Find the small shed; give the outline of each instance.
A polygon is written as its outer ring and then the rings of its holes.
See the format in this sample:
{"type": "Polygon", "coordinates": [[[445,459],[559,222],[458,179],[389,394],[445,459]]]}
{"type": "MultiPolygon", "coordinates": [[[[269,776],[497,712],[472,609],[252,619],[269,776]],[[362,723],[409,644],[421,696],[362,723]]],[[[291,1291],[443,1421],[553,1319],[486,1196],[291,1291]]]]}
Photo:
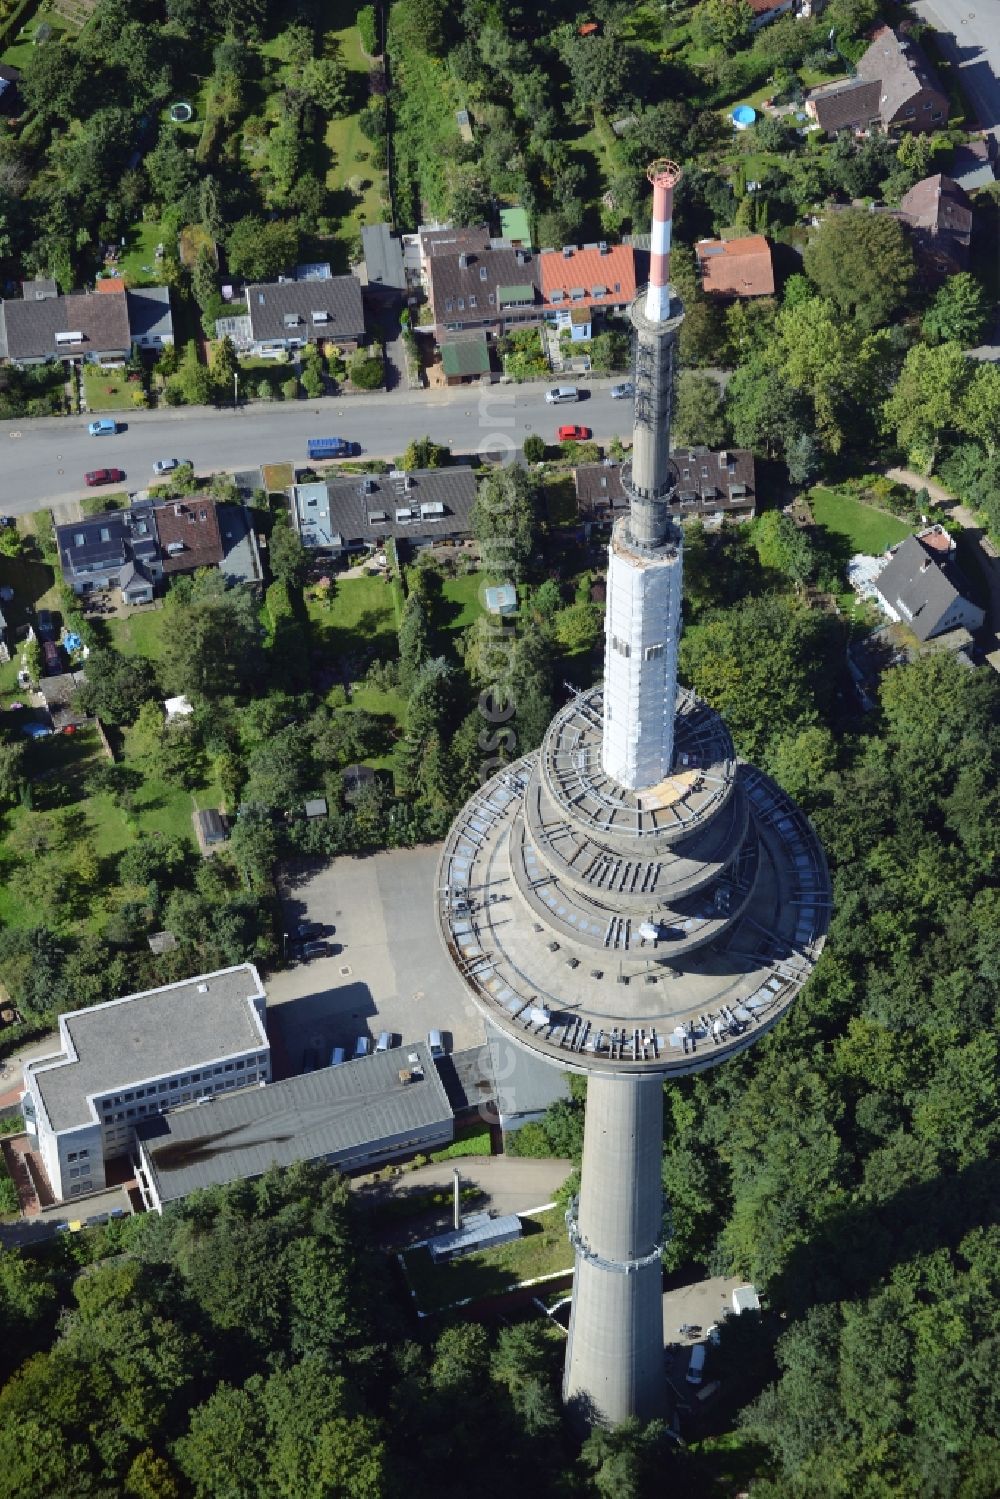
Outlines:
{"type": "Polygon", "coordinates": [[[732,1301],[734,1313],[739,1316],[744,1312],[760,1312],[761,1306],[757,1289],[751,1284],[747,1284],[734,1289],[732,1293],[732,1301]]]}
{"type": "Polygon", "coordinates": [[[501,208],[500,215],[501,237],[509,242],[514,249],[531,249],[531,241],[530,226],[527,211],[520,205],[514,205],[501,208]]]}
{"type": "Polygon", "coordinates": [[[460,109],[455,112],[455,117],[461,138],[464,142],[471,143],[474,138],[469,113],[466,109],[460,109]]]}
{"type": "Polygon", "coordinates": [[[166,930],[149,934],[147,939],[148,945],[152,953],[156,955],[161,955],[166,952],[176,949],[178,945],[176,936],[173,932],[166,930]]]}
{"type": "Polygon", "coordinates": [[[309,819],[325,818],[328,814],[328,806],[325,797],[318,797],[306,801],[304,805],[305,816],[309,819]]]}
{"type": "Polygon", "coordinates": [[[193,822],[198,843],[203,857],[207,857],[218,847],[227,842],[228,834],[226,821],[217,809],[206,809],[193,812],[193,822]]]}
{"type": "Polygon", "coordinates": [[[165,699],[163,705],[167,721],[169,722],[191,716],[194,712],[193,706],[185,695],[165,699]]]}
{"type": "Polygon", "coordinates": [[[456,385],[468,380],[477,379],[490,373],[490,356],[485,332],[481,331],[472,337],[445,341],[441,346],[441,365],[447,384],[456,385]]]}
{"type": "Polygon", "coordinates": [[[443,1263],[465,1254],[477,1252],[519,1239],[522,1235],[522,1225],[518,1216],[514,1214],[491,1217],[489,1213],[480,1213],[467,1216],[460,1228],[437,1236],[427,1241],[427,1247],[434,1263],[443,1263]]]}
{"type": "Polygon", "coordinates": [[[517,609],[517,595],[516,588],[512,583],[488,587],[485,592],[485,601],[488,612],[502,615],[514,613],[517,609]]]}

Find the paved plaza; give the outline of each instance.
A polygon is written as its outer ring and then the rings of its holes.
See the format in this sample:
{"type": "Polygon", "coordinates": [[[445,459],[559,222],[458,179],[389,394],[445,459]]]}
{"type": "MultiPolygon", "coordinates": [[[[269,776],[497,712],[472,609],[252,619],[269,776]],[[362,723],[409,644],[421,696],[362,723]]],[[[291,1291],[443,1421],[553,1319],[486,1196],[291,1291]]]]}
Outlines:
{"type": "Polygon", "coordinates": [[[317,923],[331,955],[303,961],[271,975],[267,981],[268,1029],[275,1051],[275,1074],[280,1077],[300,1070],[307,1050],[316,1050],[320,1066],[328,1062],[332,1046],[352,1048],[361,1033],[376,1038],[383,1029],[392,1032],[397,1043],[425,1039],[429,1029],[441,1029],[448,1050],[464,1050],[484,1043],[484,1024],[443,951],[434,921],[433,900],[440,849],[438,845],[285,867],[280,881],[286,931],[305,921],[317,923]]]}

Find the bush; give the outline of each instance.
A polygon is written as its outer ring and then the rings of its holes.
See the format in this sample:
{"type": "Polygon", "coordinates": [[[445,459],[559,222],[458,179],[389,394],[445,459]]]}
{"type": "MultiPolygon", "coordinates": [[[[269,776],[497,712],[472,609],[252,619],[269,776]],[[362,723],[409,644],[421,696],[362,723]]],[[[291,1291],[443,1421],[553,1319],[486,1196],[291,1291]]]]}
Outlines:
{"type": "Polygon", "coordinates": [[[294,375],[282,382],[281,387],[282,397],[287,401],[292,401],[297,399],[299,394],[299,387],[298,380],[294,375]]]}
{"type": "Polygon", "coordinates": [[[359,350],[351,362],[349,369],[351,383],[360,389],[373,390],[380,388],[384,381],[384,369],[381,355],[373,355],[359,350]]]}
{"type": "Polygon", "coordinates": [[[377,32],[375,6],[367,5],[358,10],[357,23],[363,50],[370,56],[377,56],[380,52],[377,32]]]}
{"type": "Polygon", "coordinates": [[[524,439],[523,450],[525,460],[530,463],[535,463],[543,461],[545,457],[546,445],[542,436],[537,433],[531,433],[524,439]]]}

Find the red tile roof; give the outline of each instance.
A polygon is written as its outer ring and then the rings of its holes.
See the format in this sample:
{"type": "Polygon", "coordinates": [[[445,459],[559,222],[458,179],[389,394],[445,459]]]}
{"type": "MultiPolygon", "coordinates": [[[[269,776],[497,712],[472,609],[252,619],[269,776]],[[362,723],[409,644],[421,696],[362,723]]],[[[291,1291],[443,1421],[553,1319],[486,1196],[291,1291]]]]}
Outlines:
{"type": "Polygon", "coordinates": [[[702,279],[702,286],[705,293],[743,297],[773,295],[775,290],[774,272],[770,247],[764,236],[756,235],[738,239],[699,241],[695,248],[702,279]]]}
{"type": "Polygon", "coordinates": [[[122,293],[126,290],[125,281],[119,277],[105,277],[97,280],[96,285],[96,292],[103,294],[111,294],[122,293]]]}
{"type": "Polygon", "coordinates": [[[156,504],[155,515],[165,573],[169,574],[217,565],[222,561],[223,550],[216,508],[213,501],[198,496],[156,504]]]}
{"type": "Polygon", "coordinates": [[[544,305],[587,307],[617,306],[630,302],[636,294],[636,272],[634,251],[629,245],[610,245],[604,253],[596,246],[573,249],[569,256],[555,250],[539,254],[538,261],[542,298],[544,305]]]}

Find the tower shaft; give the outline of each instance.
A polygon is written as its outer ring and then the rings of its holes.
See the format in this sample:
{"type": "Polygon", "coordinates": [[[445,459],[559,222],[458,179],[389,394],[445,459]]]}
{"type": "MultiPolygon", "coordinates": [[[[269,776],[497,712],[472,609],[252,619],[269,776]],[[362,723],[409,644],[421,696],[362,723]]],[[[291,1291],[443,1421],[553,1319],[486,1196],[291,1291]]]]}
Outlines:
{"type": "Polygon", "coordinates": [[[575,1248],[574,1294],[564,1377],[564,1399],[588,1419],[612,1425],[635,1415],[647,1420],[663,1413],[665,1398],[661,1262],[662,1212],[661,1164],[663,1092],[660,1080],[591,1076],[588,1085],[580,1196],[575,1220],[570,1216],[570,1235],[575,1248]]]}

